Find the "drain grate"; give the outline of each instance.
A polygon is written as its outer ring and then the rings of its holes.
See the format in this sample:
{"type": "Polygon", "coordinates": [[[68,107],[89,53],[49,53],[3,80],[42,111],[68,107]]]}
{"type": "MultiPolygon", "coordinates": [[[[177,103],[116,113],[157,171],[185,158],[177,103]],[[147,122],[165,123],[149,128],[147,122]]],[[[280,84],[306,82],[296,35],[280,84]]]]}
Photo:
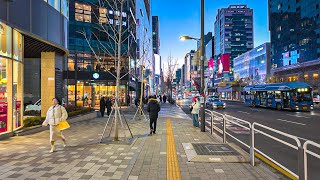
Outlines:
{"type": "Polygon", "coordinates": [[[193,146],[195,151],[196,151],[197,155],[213,155],[230,156],[234,156],[241,155],[231,147],[229,145],[225,144],[221,144],[203,143],[192,143],[193,146]]]}

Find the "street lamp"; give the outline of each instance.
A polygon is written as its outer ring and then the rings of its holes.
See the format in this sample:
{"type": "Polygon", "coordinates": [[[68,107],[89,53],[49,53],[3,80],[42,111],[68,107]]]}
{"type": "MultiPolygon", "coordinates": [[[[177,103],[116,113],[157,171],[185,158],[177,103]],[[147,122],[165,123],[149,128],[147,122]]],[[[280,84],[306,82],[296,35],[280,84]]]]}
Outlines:
{"type": "Polygon", "coordinates": [[[180,39],[183,40],[195,40],[200,41],[200,59],[201,77],[201,84],[200,95],[204,96],[202,97],[204,98],[200,100],[201,106],[200,116],[201,120],[201,128],[200,126],[201,132],[205,132],[205,106],[204,104],[205,100],[204,87],[205,89],[204,76],[204,7],[205,3],[203,2],[206,0],[200,0],[201,2],[201,27],[201,38],[199,39],[188,36],[181,36],[180,39]]]}

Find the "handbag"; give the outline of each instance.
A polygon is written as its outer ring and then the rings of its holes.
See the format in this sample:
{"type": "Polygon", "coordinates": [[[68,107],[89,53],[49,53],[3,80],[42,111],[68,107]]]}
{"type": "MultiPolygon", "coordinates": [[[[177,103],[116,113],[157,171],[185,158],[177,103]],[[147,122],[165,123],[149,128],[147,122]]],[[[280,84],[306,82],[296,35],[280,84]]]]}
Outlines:
{"type": "Polygon", "coordinates": [[[70,127],[69,123],[65,120],[64,120],[59,123],[58,128],[60,131],[70,128],[70,127]]]}
{"type": "MultiPolygon", "coordinates": [[[[59,122],[58,127],[58,128],[60,131],[70,128],[70,126],[68,122],[66,121],[68,120],[63,120],[59,122]]],[[[61,105],[60,108],[61,113],[62,115],[61,105]]]]}

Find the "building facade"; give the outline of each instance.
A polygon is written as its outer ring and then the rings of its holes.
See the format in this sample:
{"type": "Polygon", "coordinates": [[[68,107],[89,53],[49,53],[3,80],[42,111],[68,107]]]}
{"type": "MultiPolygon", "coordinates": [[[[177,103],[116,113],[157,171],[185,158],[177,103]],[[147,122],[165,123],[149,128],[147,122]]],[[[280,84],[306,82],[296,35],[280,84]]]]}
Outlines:
{"type": "Polygon", "coordinates": [[[214,26],[214,37],[215,35],[214,44],[215,64],[217,72],[219,67],[219,63],[218,61],[220,57],[225,54],[230,54],[230,60],[225,62],[220,62],[225,64],[224,67],[226,68],[223,74],[217,76],[217,82],[226,81],[233,81],[233,59],[238,56],[250,50],[254,47],[253,24],[253,9],[248,8],[247,5],[231,5],[227,8],[219,9],[214,26]]]}
{"type": "Polygon", "coordinates": [[[235,80],[239,82],[242,81],[242,82],[246,82],[248,84],[261,84],[266,83],[269,81],[270,77],[271,63],[270,56],[270,43],[265,43],[235,58],[234,59],[234,68],[235,80]]]}
{"type": "Polygon", "coordinates": [[[100,99],[103,97],[109,97],[114,98],[116,89],[116,81],[118,62],[118,44],[120,41],[118,36],[120,21],[122,26],[120,72],[121,77],[119,90],[120,102],[125,103],[125,99],[132,89],[130,85],[131,78],[129,74],[135,70],[133,66],[131,70],[130,64],[135,66],[136,53],[136,41],[135,43],[136,29],[135,12],[134,5],[129,2],[123,3],[123,11],[121,12],[119,7],[109,3],[101,4],[88,0],[70,0],[70,5],[69,42],[68,47],[70,52],[64,73],[65,84],[68,88],[68,103],[80,106],[91,106],[89,107],[99,106],[100,99]]]}
{"type": "Polygon", "coordinates": [[[294,1],[278,0],[269,0],[269,26],[271,41],[271,50],[272,54],[271,59],[273,69],[272,70],[275,81],[283,82],[290,81],[303,81],[308,83],[313,86],[315,92],[319,94],[319,88],[320,82],[319,82],[320,50],[320,0],[308,1],[310,0],[298,0],[294,1]]]}
{"type": "Polygon", "coordinates": [[[23,115],[25,102],[34,102],[41,99],[42,116],[45,116],[47,109],[52,105],[52,98],[57,97],[62,98],[64,90],[62,84],[62,65],[67,53],[68,11],[68,0],[55,0],[47,2],[42,0],[25,0],[23,1],[0,1],[0,96],[0,136],[10,134],[14,131],[20,129],[23,125],[23,115]]]}
{"type": "Polygon", "coordinates": [[[194,56],[195,52],[196,51],[192,50],[190,52],[185,55],[185,77],[184,75],[185,81],[184,79],[185,85],[184,84],[186,90],[187,88],[188,92],[189,90],[190,92],[192,87],[191,74],[192,69],[193,71],[191,63],[194,56]]]}
{"type": "Polygon", "coordinates": [[[159,27],[159,17],[157,16],[152,16],[152,42],[153,52],[156,59],[155,58],[154,65],[155,69],[154,74],[154,78],[155,94],[159,94],[160,86],[160,65],[161,61],[160,50],[160,44],[159,27]]]}

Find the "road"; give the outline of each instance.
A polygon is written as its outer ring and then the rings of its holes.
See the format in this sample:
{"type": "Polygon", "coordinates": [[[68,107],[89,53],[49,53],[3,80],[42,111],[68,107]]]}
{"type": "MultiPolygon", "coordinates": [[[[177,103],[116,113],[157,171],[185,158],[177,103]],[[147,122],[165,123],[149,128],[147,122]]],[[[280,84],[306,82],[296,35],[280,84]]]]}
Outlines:
{"type": "MultiPolygon", "coordinates": [[[[254,108],[246,105],[241,102],[226,101],[227,108],[223,110],[215,110],[217,112],[242,119],[251,123],[255,122],[275,129],[298,137],[302,144],[308,139],[320,144],[320,108],[318,107],[314,110],[310,112],[302,112],[280,111],[264,108],[254,108]]],[[[295,173],[298,174],[298,163],[297,156],[298,152],[294,149],[265,136],[259,133],[255,134],[255,144],[257,148],[295,173]]],[[[227,132],[239,139],[249,145],[249,131],[234,124],[227,124],[227,132]]],[[[318,159],[308,156],[309,176],[310,179],[318,179],[320,176],[320,159],[318,159]]],[[[296,142],[283,136],[274,133],[264,129],[260,129],[265,132],[296,146],[296,142]]],[[[179,102],[182,108],[186,113],[190,114],[189,108],[190,100],[184,100],[179,102]]],[[[215,118],[214,125],[222,129],[222,121],[215,118]]],[[[206,115],[207,126],[210,126],[210,116],[206,115]]],[[[311,148],[315,153],[320,154],[320,150],[311,148]]],[[[245,150],[249,150],[239,143],[245,150]]],[[[231,140],[230,136],[227,140],[231,140]]]]}

